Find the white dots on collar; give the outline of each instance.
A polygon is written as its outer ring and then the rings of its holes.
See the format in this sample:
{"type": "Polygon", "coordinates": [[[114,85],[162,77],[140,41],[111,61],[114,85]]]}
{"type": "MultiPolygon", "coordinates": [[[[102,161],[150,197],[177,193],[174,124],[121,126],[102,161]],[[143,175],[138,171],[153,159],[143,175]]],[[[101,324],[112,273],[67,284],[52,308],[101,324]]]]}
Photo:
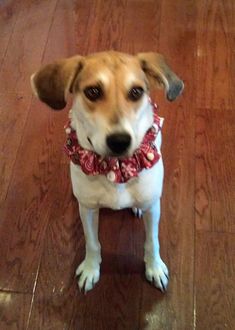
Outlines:
{"type": "Polygon", "coordinates": [[[147,153],[147,158],[150,162],[151,161],[154,159],[154,154],[152,152],[148,152],[150,153],[147,153]]]}
{"type": "Polygon", "coordinates": [[[115,173],[113,171],[109,171],[107,175],[107,179],[112,182],[114,182],[116,177],[115,173]]]}

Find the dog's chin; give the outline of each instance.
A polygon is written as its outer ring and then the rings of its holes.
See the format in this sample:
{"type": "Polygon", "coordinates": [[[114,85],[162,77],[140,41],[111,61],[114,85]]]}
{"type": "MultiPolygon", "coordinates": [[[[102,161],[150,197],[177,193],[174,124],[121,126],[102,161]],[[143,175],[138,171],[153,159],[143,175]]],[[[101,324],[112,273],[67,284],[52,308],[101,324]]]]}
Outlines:
{"type": "Polygon", "coordinates": [[[114,158],[122,159],[130,157],[128,154],[129,153],[118,154],[114,153],[110,153],[105,157],[114,158]]]}
{"type": "Polygon", "coordinates": [[[117,153],[114,153],[108,150],[103,154],[103,157],[108,158],[114,158],[123,159],[128,158],[133,156],[134,152],[135,151],[129,150],[128,150],[125,152],[121,154],[117,153]]]}

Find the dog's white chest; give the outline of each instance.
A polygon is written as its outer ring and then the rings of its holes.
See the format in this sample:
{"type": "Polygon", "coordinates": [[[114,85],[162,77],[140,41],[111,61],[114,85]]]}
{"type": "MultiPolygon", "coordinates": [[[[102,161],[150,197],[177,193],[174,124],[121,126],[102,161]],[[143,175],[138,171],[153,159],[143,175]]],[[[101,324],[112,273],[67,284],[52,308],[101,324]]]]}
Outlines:
{"type": "Polygon", "coordinates": [[[70,165],[73,190],[74,194],[79,202],[90,208],[97,208],[106,207],[114,209],[119,209],[136,206],[134,207],[144,208],[156,198],[161,197],[163,176],[163,168],[162,159],[160,159],[152,168],[141,172],[138,177],[130,180],[124,184],[119,184],[111,183],[106,177],[101,175],[95,176],[88,176],[83,173],[80,167],[73,164],[70,165]]]}

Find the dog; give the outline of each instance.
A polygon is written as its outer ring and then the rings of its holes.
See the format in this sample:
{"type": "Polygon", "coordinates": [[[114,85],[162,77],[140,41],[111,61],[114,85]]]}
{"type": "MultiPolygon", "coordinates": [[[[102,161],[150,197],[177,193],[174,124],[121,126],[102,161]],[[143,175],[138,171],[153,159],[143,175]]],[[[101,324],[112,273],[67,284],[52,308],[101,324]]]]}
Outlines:
{"type": "Polygon", "coordinates": [[[150,92],[156,88],[163,88],[169,101],[175,100],[181,93],[184,87],[183,81],[172,71],[161,54],[151,52],[132,55],[114,51],[107,51],[84,56],[78,55],[67,59],[63,59],[44,66],[31,76],[31,83],[34,94],[43,102],[55,110],[61,110],[66,106],[66,102],[69,92],[73,97],[72,109],[69,114],[69,121],[65,127],[67,138],[65,146],[65,150],[70,160],[70,169],[73,192],[79,203],[79,210],[84,232],[86,244],[85,258],[76,271],[79,288],[86,292],[92,289],[100,277],[101,249],[98,237],[99,208],[106,207],[118,210],[124,208],[133,208],[136,215],[143,217],[146,236],[144,251],[145,272],[147,280],[163,292],[167,289],[169,277],[167,267],[160,257],[160,251],[158,235],[158,229],[160,217],[160,200],[162,193],[164,171],[161,153],[161,130],[163,119],[158,116],[157,107],[150,99],[150,92]]]}

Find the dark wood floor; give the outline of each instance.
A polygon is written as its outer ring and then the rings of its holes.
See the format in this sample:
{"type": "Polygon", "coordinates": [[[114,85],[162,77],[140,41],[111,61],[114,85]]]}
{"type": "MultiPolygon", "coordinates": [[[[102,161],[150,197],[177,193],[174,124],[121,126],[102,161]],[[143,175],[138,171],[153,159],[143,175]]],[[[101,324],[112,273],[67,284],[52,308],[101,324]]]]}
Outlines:
{"type": "Polygon", "coordinates": [[[235,163],[234,158],[235,144],[234,117],[235,103],[235,0],[180,0],[105,0],[90,1],[45,0],[5,1],[0,2],[0,229],[0,329],[62,330],[125,329],[132,330],[143,329],[192,330],[235,329],[235,163]],[[160,235],[163,257],[169,267],[171,276],[168,293],[164,295],[149,285],[144,279],[143,252],[144,235],[142,222],[134,218],[129,209],[116,212],[109,210],[101,210],[100,236],[103,248],[103,259],[101,280],[92,292],[84,296],[78,291],[74,275],[75,268],[84,256],[84,240],[76,201],[72,195],[68,169],[68,162],[62,151],[64,136],[63,128],[67,115],[66,111],[58,113],[52,112],[32,97],[28,77],[43,63],[78,53],[85,54],[110,48],[132,53],[151,50],[162,52],[185,82],[185,92],[177,102],[170,104],[165,101],[161,93],[155,94],[155,101],[159,102],[161,115],[165,117],[163,151],[165,166],[165,178],[160,235]]]}

